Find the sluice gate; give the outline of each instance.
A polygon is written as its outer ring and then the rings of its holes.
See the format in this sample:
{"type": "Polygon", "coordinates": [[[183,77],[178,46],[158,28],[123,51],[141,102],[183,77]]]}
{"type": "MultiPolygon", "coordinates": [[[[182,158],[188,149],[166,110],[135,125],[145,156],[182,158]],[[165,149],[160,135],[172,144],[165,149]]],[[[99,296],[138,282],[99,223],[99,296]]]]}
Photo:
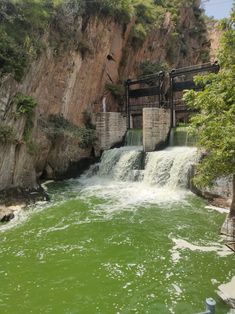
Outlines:
{"type": "Polygon", "coordinates": [[[176,69],[174,69],[167,73],[163,71],[136,79],[129,79],[125,81],[125,109],[127,116],[127,128],[142,128],[143,126],[142,122],[143,110],[145,108],[160,108],[169,109],[171,112],[171,127],[176,126],[177,122],[187,122],[191,110],[186,105],[183,100],[183,90],[200,90],[204,87],[195,84],[194,80],[194,76],[198,74],[209,73],[218,73],[220,68],[219,64],[216,62],[214,63],[208,63],[197,65],[176,69]]]}

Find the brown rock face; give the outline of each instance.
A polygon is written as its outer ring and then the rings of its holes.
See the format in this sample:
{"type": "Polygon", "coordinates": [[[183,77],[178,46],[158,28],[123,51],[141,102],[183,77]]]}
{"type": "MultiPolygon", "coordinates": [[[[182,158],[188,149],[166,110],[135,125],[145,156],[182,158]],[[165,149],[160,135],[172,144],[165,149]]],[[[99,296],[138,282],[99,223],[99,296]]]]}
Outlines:
{"type": "Polygon", "coordinates": [[[51,115],[61,116],[77,127],[85,127],[84,112],[89,113],[102,111],[102,100],[105,96],[107,100],[107,111],[117,111],[121,108],[114,97],[106,89],[106,83],[114,83],[121,82],[125,79],[136,76],[139,72],[139,66],[143,61],[148,60],[155,62],[167,62],[171,66],[175,67],[195,64],[201,61],[201,51],[208,43],[203,36],[198,36],[192,31],[199,21],[191,7],[181,9],[180,26],[181,35],[175,39],[175,28],[170,15],[166,15],[163,27],[155,29],[151,32],[143,44],[136,46],[132,44],[130,35],[133,22],[126,26],[121,25],[110,18],[103,18],[93,17],[84,22],[78,20],[73,26],[83,37],[86,42],[86,49],[79,49],[73,44],[55,49],[49,44],[49,39],[45,38],[45,50],[39,59],[32,64],[27,74],[21,83],[17,83],[10,77],[3,79],[0,90],[0,122],[11,126],[16,134],[15,142],[0,143],[0,191],[10,188],[21,188],[30,189],[37,188],[40,177],[47,178],[63,177],[71,165],[91,156],[92,150],[92,143],[81,149],[81,138],[70,136],[65,132],[52,139],[47,133],[41,122],[47,122],[51,115]],[[31,133],[31,148],[25,141],[23,136],[26,122],[23,116],[18,119],[14,118],[15,107],[11,105],[11,98],[19,91],[35,98],[38,104],[36,108],[31,133]]]}
{"type": "Polygon", "coordinates": [[[220,46],[220,41],[223,34],[223,31],[219,29],[219,22],[214,21],[210,21],[212,22],[208,23],[208,28],[209,36],[211,44],[210,56],[212,61],[213,61],[217,60],[220,46]]]}

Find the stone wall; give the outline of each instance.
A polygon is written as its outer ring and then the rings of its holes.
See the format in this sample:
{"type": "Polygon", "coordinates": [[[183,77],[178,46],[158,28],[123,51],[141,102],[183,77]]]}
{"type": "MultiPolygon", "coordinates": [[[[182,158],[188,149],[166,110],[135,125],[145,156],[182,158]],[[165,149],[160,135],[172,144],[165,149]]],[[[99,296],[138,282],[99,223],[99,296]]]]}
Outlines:
{"type": "Polygon", "coordinates": [[[170,131],[170,110],[168,109],[156,108],[144,108],[143,111],[143,141],[144,151],[146,152],[150,152],[156,150],[158,146],[165,143],[166,140],[170,131]]]}
{"type": "Polygon", "coordinates": [[[93,118],[96,126],[97,145],[96,146],[96,155],[100,155],[100,151],[109,149],[116,144],[121,143],[125,134],[127,130],[127,126],[126,117],[120,113],[116,112],[106,112],[102,113],[96,113],[93,118]]]}

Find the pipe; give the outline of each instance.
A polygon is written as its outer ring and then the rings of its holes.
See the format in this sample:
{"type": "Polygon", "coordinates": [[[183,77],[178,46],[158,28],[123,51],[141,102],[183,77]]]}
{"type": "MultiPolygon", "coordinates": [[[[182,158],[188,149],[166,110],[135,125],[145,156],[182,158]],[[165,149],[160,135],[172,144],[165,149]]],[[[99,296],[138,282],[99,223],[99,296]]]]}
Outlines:
{"type": "Polygon", "coordinates": [[[216,301],[212,298],[207,298],[205,304],[206,302],[206,311],[199,313],[197,314],[215,314],[216,306],[216,301]]]}

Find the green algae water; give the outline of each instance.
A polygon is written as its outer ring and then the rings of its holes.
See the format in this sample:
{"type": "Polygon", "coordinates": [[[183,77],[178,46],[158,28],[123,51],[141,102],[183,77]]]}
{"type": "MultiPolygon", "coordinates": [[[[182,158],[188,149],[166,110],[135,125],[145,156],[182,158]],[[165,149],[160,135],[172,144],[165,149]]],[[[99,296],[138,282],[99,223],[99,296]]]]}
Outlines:
{"type": "Polygon", "coordinates": [[[184,127],[180,127],[172,128],[170,136],[170,146],[195,146],[197,142],[197,136],[190,133],[189,127],[185,126],[184,127]]]}
{"type": "MultiPolygon", "coordinates": [[[[198,313],[205,309],[204,302],[206,297],[213,297],[217,302],[217,313],[226,313],[230,310],[217,296],[216,291],[219,284],[230,280],[235,275],[234,264],[234,255],[224,246],[217,232],[226,216],[206,208],[205,202],[182,187],[182,177],[175,188],[176,167],[181,175],[183,171],[179,161],[187,155],[187,160],[192,159],[192,150],[175,150],[157,154],[150,153],[145,162],[145,170],[138,168],[139,150],[129,151],[112,150],[104,154],[99,170],[95,167],[83,177],[60,183],[49,183],[47,186],[51,199],[50,203],[41,203],[22,212],[8,224],[1,225],[0,275],[1,279],[0,292],[0,313],[153,313],[198,313]],[[164,158],[164,166],[152,168],[155,160],[159,165],[164,158]],[[164,176],[163,168],[167,169],[164,176]]],[[[181,161],[185,168],[185,158],[181,161]]]]}
{"type": "Polygon", "coordinates": [[[143,130],[141,129],[129,129],[126,134],[125,143],[128,146],[141,146],[143,143],[143,130]]]}

